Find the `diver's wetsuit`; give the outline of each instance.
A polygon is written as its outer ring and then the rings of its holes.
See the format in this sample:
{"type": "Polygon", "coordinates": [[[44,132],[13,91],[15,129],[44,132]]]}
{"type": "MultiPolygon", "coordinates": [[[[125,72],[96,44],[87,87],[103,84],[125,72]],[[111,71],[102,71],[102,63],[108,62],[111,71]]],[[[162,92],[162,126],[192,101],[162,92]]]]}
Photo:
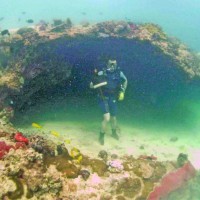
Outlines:
{"type": "Polygon", "coordinates": [[[122,81],[123,81],[127,80],[123,72],[118,69],[113,72],[111,72],[107,70],[98,72],[98,76],[101,77],[107,81],[107,85],[103,86],[98,89],[98,102],[103,113],[103,114],[110,113],[111,116],[116,116],[117,112],[117,107],[116,103],[118,98],[119,92],[121,85],[122,81]]]}

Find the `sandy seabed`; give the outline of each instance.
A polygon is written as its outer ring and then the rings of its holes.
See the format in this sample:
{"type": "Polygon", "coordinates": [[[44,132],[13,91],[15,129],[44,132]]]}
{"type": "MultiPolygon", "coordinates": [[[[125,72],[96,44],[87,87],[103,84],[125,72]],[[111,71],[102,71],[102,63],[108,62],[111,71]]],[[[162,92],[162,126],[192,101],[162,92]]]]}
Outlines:
{"type": "Polygon", "coordinates": [[[98,157],[99,150],[106,150],[110,154],[116,154],[119,156],[128,155],[132,155],[137,158],[141,155],[156,156],[158,161],[165,161],[176,160],[179,154],[183,153],[187,154],[189,159],[196,169],[200,169],[200,136],[195,136],[187,135],[183,133],[176,137],[172,133],[168,133],[162,132],[163,133],[149,131],[120,125],[120,129],[119,133],[120,137],[119,141],[118,141],[111,137],[111,130],[107,128],[107,133],[105,136],[105,144],[101,146],[98,142],[98,135],[99,133],[98,128],[96,131],[96,125],[92,126],[91,124],[91,130],[84,126],[84,124],[71,122],[56,122],[58,121],[43,122],[43,129],[36,129],[32,127],[25,129],[19,129],[23,132],[34,132],[39,133],[42,135],[60,143],[64,142],[65,140],[70,141],[70,144],[65,144],[69,150],[74,147],[79,149],[82,153],[91,157],[98,157]],[[54,136],[50,131],[56,131],[60,136],[54,136]],[[171,141],[174,137],[176,141],[171,141]]]}
{"type": "MultiPolygon", "coordinates": [[[[18,120],[19,123],[18,130],[26,134],[40,134],[55,141],[62,144],[66,140],[70,140],[70,144],[66,143],[65,144],[68,150],[76,146],[82,153],[91,157],[98,157],[99,150],[105,150],[110,154],[117,154],[118,156],[131,155],[136,158],[141,155],[156,156],[158,161],[175,161],[180,153],[188,154],[188,158],[196,169],[200,169],[200,137],[198,124],[190,130],[183,127],[166,129],[161,127],[152,129],[147,126],[143,128],[130,123],[129,124],[125,123],[127,120],[120,115],[118,118],[119,122],[118,124],[119,128],[118,133],[120,137],[119,141],[118,141],[111,137],[111,130],[109,126],[107,128],[107,132],[105,136],[105,143],[103,146],[99,144],[98,140],[101,121],[101,114],[95,102],[80,102],[80,98],[75,98],[66,104],[66,99],[56,99],[54,102],[45,102],[44,104],[40,104],[35,107],[32,107],[30,111],[24,113],[18,120]],[[34,121],[43,127],[38,129],[31,126],[34,121]],[[50,132],[55,131],[60,134],[58,138],[50,132]],[[91,111],[88,106],[88,104],[95,108],[91,111]]],[[[196,111],[199,108],[195,107],[196,111]]]]}

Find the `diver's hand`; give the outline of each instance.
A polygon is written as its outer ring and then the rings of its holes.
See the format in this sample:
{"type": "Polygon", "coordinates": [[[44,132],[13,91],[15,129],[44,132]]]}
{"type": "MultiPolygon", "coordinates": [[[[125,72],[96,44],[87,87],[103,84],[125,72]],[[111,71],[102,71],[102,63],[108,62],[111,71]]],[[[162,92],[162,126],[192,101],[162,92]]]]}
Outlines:
{"type": "Polygon", "coordinates": [[[90,84],[90,88],[93,89],[94,89],[94,86],[92,82],[90,84]]]}
{"type": "Polygon", "coordinates": [[[118,97],[118,101],[123,101],[124,100],[124,96],[126,94],[122,91],[121,90],[118,97]]]}

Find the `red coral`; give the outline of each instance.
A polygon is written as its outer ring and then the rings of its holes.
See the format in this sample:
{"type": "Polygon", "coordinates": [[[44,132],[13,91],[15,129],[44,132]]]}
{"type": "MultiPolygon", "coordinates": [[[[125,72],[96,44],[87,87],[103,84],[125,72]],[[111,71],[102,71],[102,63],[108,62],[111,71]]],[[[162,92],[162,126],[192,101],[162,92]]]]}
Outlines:
{"type": "Polygon", "coordinates": [[[0,151],[10,152],[9,151],[12,147],[14,150],[14,146],[12,145],[7,145],[4,141],[0,141],[0,151]]]}
{"type": "Polygon", "coordinates": [[[25,143],[23,142],[16,142],[15,147],[15,149],[20,149],[18,148],[26,149],[27,147],[25,143]]]}
{"type": "Polygon", "coordinates": [[[28,144],[29,143],[28,139],[24,136],[23,135],[21,132],[17,132],[14,137],[16,141],[21,142],[25,142],[23,143],[28,144]]]}
{"type": "Polygon", "coordinates": [[[0,160],[5,154],[5,152],[4,151],[0,151],[0,160]]]}
{"type": "Polygon", "coordinates": [[[8,152],[10,152],[8,151],[12,148],[14,149],[16,148],[12,145],[7,145],[4,141],[0,141],[0,159],[8,152]]]}
{"type": "Polygon", "coordinates": [[[7,154],[11,148],[16,149],[22,148],[24,149],[28,146],[26,146],[29,142],[27,138],[23,136],[21,132],[17,132],[14,137],[17,142],[16,142],[15,146],[11,145],[7,145],[4,141],[0,141],[0,159],[4,157],[3,156],[7,154]]]}
{"type": "Polygon", "coordinates": [[[148,160],[157,160],[157,157],[153,155],[149,156],[145,155],[141,155],[140,154],[139,159],[148,160]]]}
{"type": "Polygon", "coordinates": [[[150,194],[147,200],[158,200],[162,198],[166,198],[170,193],[182,187],[186,182],[187,181],[195,176],[196,172],[195,168],[194,168],[190,162],[188,162],[182,167],[175,171],[170,173],[163,177],[163,178],[159,186],[156,186],[152,192],[150,194]]]}

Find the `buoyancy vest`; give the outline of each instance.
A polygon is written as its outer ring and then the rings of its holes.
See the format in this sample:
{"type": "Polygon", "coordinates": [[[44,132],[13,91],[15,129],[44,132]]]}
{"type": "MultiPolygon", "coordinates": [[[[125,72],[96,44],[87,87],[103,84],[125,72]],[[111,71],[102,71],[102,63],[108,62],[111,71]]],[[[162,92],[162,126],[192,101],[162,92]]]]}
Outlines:
{"type": "Polygon", "coordinates": [[[106,96],[111,94],[116,95],[119,91],[120,85],[121,83],[120,70],[116,69],[118,70],[113,71],[115,72],[110,72],[105,70],[104,73],[105,78],[107,82],[107,85],[103,86],[102,89],[104,95],[106,96]]]}

